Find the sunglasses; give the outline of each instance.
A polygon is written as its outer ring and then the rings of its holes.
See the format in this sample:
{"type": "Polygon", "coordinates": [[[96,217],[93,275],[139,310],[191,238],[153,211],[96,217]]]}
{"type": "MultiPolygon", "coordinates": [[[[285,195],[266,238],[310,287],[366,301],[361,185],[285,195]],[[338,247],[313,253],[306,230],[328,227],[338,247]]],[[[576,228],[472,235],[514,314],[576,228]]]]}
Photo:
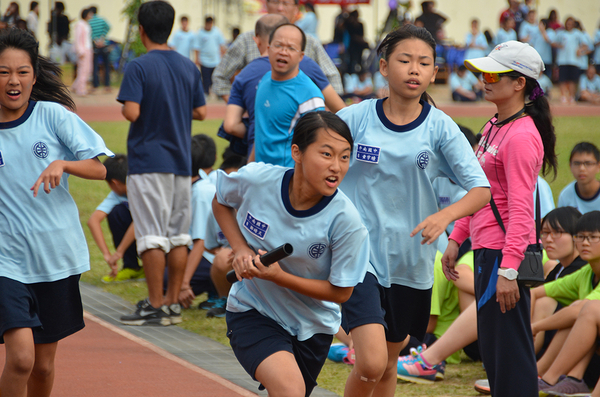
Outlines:
{"type": "Polygon", "coordinates": [[[510,72],[498,73],[491,73],[483,72],[482,75],[483,80],[487,83],[492,84],[496,83],[500,81],[501,77],[506,76],[512,77],[517,78],[515,77],[520,77],[520,74],[512,71],[508,71],[510,72]]]}

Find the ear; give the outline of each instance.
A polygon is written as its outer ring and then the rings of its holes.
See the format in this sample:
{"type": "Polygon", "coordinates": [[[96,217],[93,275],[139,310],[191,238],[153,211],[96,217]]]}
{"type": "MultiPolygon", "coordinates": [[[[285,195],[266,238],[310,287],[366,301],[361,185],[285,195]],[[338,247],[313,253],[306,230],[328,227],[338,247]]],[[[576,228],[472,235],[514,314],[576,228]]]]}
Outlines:
{"type": "Polygon", "coordinates": [[[434,67],[434,72],[430,81],[430,84],[433,84],[435,81],[437,74],[439,70],[439,68],[436,64],[434,67]]]}
{"type": "Polygon", "coordinates": [[[302,161],[302,153],[299,148],[297,144],[293,144],[291,148],[292,152],[292,157],[295,163],[301,163],[302,161]]]}
{"type": "Polygon", "coordinates": [[[520,77],[516,80],[515,81],[515,91],[521,91],[525,89],[526,83],[526,78],[524,77],[520,77]]]}
{"type": "Polygon", "coordinates": [[[387,61],[383,58],[381,58],[379,64],[379,68],[381,75],[387,78],[388,76],[388,72],[387,65],[388,67],[387,61]]]}
{"type": "Polygon", "coordinates": [[[260,48],[260,38],[257,36],[253,36],[253,39],[257,46],[258,47],[260,48]]]}

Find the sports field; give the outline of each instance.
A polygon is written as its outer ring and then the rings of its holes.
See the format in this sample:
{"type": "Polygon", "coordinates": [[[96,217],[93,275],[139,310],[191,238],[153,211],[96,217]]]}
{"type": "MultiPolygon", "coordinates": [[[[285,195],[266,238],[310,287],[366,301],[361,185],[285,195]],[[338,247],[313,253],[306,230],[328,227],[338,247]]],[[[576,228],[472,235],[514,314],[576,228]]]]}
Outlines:
{"type": "MultiPolygon", "coordinates": [[[[99,279],[108,272],[108,268],[94,242],[86,225],[87,220],[98,204],[105,198],[110,190],[105,182],[84,180],[73,177],[69,179],[71,193],[78,205],[81,219],[90,249],[92,270],[82,275],[82,280],[91,284],[101,286],[107,291],[119,295],[133,304],[147,295],[145,284],[138,282],[115,285],[103,285],[99,279]]],[[[554,182],[551,175],[547,179],[550,184],[556,201],[561,190],[572,178],[568,165],[569,153],[574,144],[581,141],[589,141],[600,145],[600,108],[597,116],[585,117],[576,117],[572,116],[556,117],[554,121],[557,134],[557,151],[559,162],[559,172],[554,182]]],[[[480,363],[472,363],[467,360],[458,365],[448,365],[446,373],[446,380],[427,386],[399,383],[396,392],[396,396],[472,396],[479,395],[473,389],[473,381],[486,376],[480,363]]],[[[191,309],[184,311],[184,322],[180,326],[216,340],[224,344],[229,344],[225,334],[225,318],[205,319],[203,310],[191,309]]],[[[115,152],[126,153],[126,140],[129,123],[122,121],[88,123],[103,137],[108,147],[115,152]]],[[[350,370],[349,366],[328,361],[319,378],[319,385],[342,396],[345,381],[350,370]]],[[[217,144],[219,156],[227,145],[226,141],[215,136],[221,120],[208,120],[201,122],[193,122],[193,134],[204,133],[213,136],[217,144]]],[[[482,117],[470,118],[461,117],[454,120],[467,126],[476,133],[487,119],[482,117]]],[[[106,229],[105,234],[107,242],[112,240],[106,229]]],[[[215,166],[217,168],[221,161],[219,157],[215,166]]],[[[205,298],[199,297],[197,303],[205,298]]]]}

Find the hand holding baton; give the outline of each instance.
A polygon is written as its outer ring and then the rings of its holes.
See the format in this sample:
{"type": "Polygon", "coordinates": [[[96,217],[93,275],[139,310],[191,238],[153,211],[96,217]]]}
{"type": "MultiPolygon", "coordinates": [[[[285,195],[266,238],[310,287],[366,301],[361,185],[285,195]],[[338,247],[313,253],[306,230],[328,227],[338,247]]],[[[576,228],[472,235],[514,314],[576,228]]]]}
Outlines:
{"type": "MultiPolygon", "coordinates": [[[[286,243],[260,256],[260,261],[264,266],[268,266],[278,261],[287,257],[293,253],[293,247],[290,243],[286,243]]],[[[232,270],[227,273],[226,279],[232,284],[238,281],[236,275],[235,270],[232,270]]],[[[252,261],[254,266],[254,259],[253,261],[252,261]]]]}

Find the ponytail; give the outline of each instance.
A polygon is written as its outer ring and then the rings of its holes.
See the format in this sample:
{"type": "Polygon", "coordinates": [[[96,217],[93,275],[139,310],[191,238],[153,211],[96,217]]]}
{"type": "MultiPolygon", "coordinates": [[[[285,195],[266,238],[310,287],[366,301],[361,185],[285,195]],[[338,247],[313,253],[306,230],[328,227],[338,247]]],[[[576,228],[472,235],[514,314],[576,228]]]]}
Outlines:
{"type": "Polygon", "coordinates": [[[533,120],[542,140],[544,150],[544,154],[542,172],[544,176],[549,174],[551,170],[555,179],[557,174],[557,157],[555,151],[556,137],[551,115],[549,102],[541,89],[537,81],[530,77],[526,77],[525,96],[531,100],[525,105],[525,111],[533,120]]]}
{"type": "Polygon", "coordinates": [[[24,51],[29,55],[36,80],[31,93],[30,99],[37,101],[48,101],[58,103],[74,111],[76,107],[68,89],[61,79],[62,72],[59,66],[47,58],[39,55],[38,50],[38,44],[32,34],[24,30],[14,28],[12,29],[6,29],[0,32],[0,53],[7,49],[11,48],[24,51]]]}

